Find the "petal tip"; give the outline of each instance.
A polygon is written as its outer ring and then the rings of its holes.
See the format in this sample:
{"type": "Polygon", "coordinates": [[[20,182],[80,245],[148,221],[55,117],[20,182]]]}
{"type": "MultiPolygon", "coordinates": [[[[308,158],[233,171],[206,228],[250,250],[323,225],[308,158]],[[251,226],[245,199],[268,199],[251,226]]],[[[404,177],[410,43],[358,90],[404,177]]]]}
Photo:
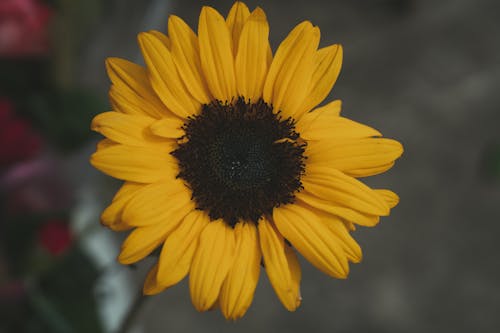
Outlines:
{"type": "Polygon", "coordinates": [[[240,1],[235,1],[233,5],[230,10],[230,12],[236,11],[235,12],[243,11],[248,13],[249,12],[249,8],[248,7],[244,2],[240,1]]]}
{"type": "Polygon", "coordinates": [[[399,150],[400,152],[399,156],[403,156],[402,155],[404,152],[404,146],[402,145],[403,144],[397,141],[399,146],[399,150]]]}
{"type": "Polygon", "coordinates": [[[313,26],[312,22],[308,20],[305,20],[301,22],[294,28],[300,28],[298,27],[303,28],[312,29],[313,27],[313,26]]]}
{"type": "Polygon", "coordinates": [[[108,71],[111,69],[112,69],[114,63],[119,59],[121,58],[115,57],[107,57],[105,60],[105,65],[108,71]]]}
{"type": "Polygon", "coordinates": [[[137,38],[139,45],[142,48],[145,43],[149,43],[153,37],[154,38],[155,38],[151,31],[147,31],[143,32],[140,32],[137,36],[137,38]]]}
{"type": "Polygon", "coordinates": [[[96,157],[97,152],[94,152],[90,157],[89,162],[92,166],[98,169],[98,166],[95,164],[97,164],[96,157]]]}
{"type": "Polygon", "coordinates": [[[249,18],[249,20],[262,21],[266,21],[267,19],[265,12],[261,7],[256,7],[252,12],[249,18]]]}
{"type": "Polygon", "coordinates": [[[125,255],[123,250],[122,248],[122,252],[118,255],[117,260],[120,264],[125,265],[129,265],[133,263],[134,262],[130,260],[130,258],[125,255]]]}
{"type": "Polygon", "coordinates": [[[221,16],[219,12],[214,8],[210,6],[205,6],[207,5],[203,6],[202,7],[201,11],[200,16],[204,15],[217,16],[217,17],[221,16]]]}
{"type": "Polygon", "coordinates": [[[169,33],[170,35],[170,30],[171,30],[173,25],[177,26],[185,23],[183,20],[183,19],[176,15],[172,14],[168,16],[168,24],[167,22],[169,33]]]}

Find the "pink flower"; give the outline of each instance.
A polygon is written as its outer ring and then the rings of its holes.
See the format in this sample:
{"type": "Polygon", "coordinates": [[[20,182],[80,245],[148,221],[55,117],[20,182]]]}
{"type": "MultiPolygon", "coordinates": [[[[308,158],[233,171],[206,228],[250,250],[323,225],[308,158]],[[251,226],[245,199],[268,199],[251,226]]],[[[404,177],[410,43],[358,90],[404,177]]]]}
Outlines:
{"type": "Polygon", "coordinates": [[[50,220],[41,226],[38,234],[39,244],[47,251],[51,254],[55,256],[61,255],[72,245],[73,237],[71,231],[67,223],[60,220],[50,220]]]}
{"type": "Polygon", "coordinates": [[[24,56],[43,55],[47,53],[49,48],[48,27],[52,13],[49,7],[38,0],[0,0],[0,56],[24,56]]]}
{"type": "Polygon", "coordinates": [[[48,156],[42,156],[39,158],[17,164],[2,175],[0,175],[0,191],[7,193],[5,206],[7,211],[11,214],[28,213],[48,213],[65,210],[71,205],[73,199],[64,177],[64,171],[61,167],[61,161],[48,156]]]}

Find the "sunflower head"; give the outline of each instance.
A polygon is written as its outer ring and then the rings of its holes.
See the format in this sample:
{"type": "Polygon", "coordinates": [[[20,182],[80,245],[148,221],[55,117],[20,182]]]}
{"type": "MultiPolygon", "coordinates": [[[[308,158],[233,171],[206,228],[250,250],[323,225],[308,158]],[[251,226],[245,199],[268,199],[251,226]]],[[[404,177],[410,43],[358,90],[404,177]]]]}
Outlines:
{"type": "Polygon", "coordinates": [[[294,122],[291,118],[281,119],[279,113],[274,113],[272,107],[261,99],[254,103],[248,102],[241,97],[231,103],[216,101],[203,106],[200,114],[190,118],[184,126],[185,139],[172,154],[178,161],[180,170],[178,177],[185,180],[191,190],[198,209],[205,211],[212,220],[222,219],[231,226],[235,226],[239,221],[248,221],[256,224],[261,217],[272,214],[273,208],[283,204],[288,204],[294,202],[294,193],[302,187],[300,179],[304,171],[304,145],[298,142],[299,136],[294,129],[294,122]]]}
{"type": "Polygon", "coordinates": [[[123,244],[119,259],[122,264],[136,263],[161,246],[160,258],[149,273],[144,286],[144,294],[154,294],[174,285],[188,275],[192,301],[197,310],[204,311],[218,306],[227,319],[236,319],[244,315],[252,301],[261,267],[265,269],[278,298],[288,310],[294,311],[301,303],[300,287],[301,271],[297,258],[297,251],[322,272],[337,278],[346,278],[350,263],[361,261],[361,249],[351,235],[356,225],[373,226],[398,203],[398,196],[390,190],[369,188],[357,179],[387,171],[402,153],[402,145],[396,141],[384,138],[377,130],[340,116],[341,101],[333,101],[317,107],[326,98],[338,77],[342,61],[342,46],[334,45],[319,49],[320,29],[305,21],[296,26],[273,53],[269,43],[269,26],[263,9],[250,10],[241,2],[236,2],[225,19],[212,7],[202,7],[197,34],[178,16],[168,18],[168,35],[155,31],[140,33],[138,39],[146,65],[142,67],[125,60],[110,57],[106,64],[112,84],[109,94],[113,110],[96,116],[91,128],[105,136],[90,161],[99,170],[125,182],[101,216],[102,223],[115,231],[132,230],[123,244]]]}

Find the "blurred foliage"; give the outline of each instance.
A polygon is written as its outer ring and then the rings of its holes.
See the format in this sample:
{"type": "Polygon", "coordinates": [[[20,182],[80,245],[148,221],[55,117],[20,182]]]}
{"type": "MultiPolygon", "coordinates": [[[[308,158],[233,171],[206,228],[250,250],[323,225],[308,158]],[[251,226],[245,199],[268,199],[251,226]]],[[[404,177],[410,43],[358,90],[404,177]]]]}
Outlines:
{"type": "MultiPolygon", "coordinates": [[[[73,332],[78,333],[101,332],[94,294],[94,286],[99,273],[93,264],[81,250],[76,243],[71,243],[69,248],[59,256],[51,253],[40,243],[39,232],[47,219],[54,218],[54,214],[38,214],[12,216],[6,213],[7,209],[0,209],[0,255],[3,255],[3,264],[7,267],[8,276],[3,276],[0,280],[0,287],[4,291],[21,284],[21,290],[9,299],[0,297],[0,332],[58,333],[73,332]]],[[[61,214],[58,218],[66,220],[61,214]]],[[[0,205],[6,201],[1,199],[0,205]]]]}
{"type": "Polygon", "coordinates": [[[62,87],[74,86],[80,52],[88,38],[91,38],[99,23],[105,4],[110,1],[96,0],[77,1],[69,0],[52,1],[57,10],[58,14],[55,18],[53,24],[53,29],[54,47],[53,52],[54,70],[54,78],[58,85],[62,87]]]}
{"type": "Polygon", "coordinates": [[[32,121],[32,123],[54,148],[66,152],[78,148],[89,140],[95,134],[90,131],[90,123],[93,117],[106,108],[106,102],[95,93],[81,88],[57,88],[48,81],[46,62],[40,60],[19,62],[12,60],[0,62],[0,90],[17,104],[17,111],[32,121]]]}
{"type": "Polygon", "coordinates": [[[47,268],[38,276],[32,274],[30,279],[23,281],[26,289],[24,295],[14,302],[5,303],[4,300],[0,300],[0,332],[38,333],[66,333],[70,332],[81,333],[91,332],[96,333],[101,332],[94,294],[94,284],[98,274],[91,262],[77,247],[61,258],[57,260],[46,260],[47,268]]]}
{"type": "Polygon", "coordinates": [[[31,120],[33,124],[46,138],[54,147],[64,151],[69,151],[77,148],[88,141],[93,134],[90,130],[90,123],[93,117],[106,108],[106,102],[95,93],[81,88],[69,88],[57,89],[47,82],[47,76],[43,75],[46,70],[43,61],[35,62],[27,62],[25,66],[17,66],[7,62],[0,62],[0,87],[17,105],[19,113],[31,120]],[[9,87],[2,87],[6,82],[10,82],[9,87]]]}
{"type": "Polygon", "coordinates": [[[78,148],[90,139],[93,134],[89,128],[91,119],[106,108],[107,103],[95,92],[80,86],[77,79],[79,57],[87,39],[91,37],[93,31],[97,26],[103,11],[105,1],[97,0],[80,1],[61,0],[49,2],[55,11],[51,25],[52,35],[52,47],[45,56],[9,58],[2,59],[0,54],[0,95],[7,96],[16,103],[19,112],[32,120],[33,124],[54,148],[67,152],[78,148]]]}
{"type": "Polygon", "coordinates": [[[97,136],[90,131],[90,123],[93,117],[104,109],[105,103],[94,94],[87,91],[74,89],[65,91],[53,91],[49,93],[32,95],[22,104],[21,108],[32,118],[34,122],[46,139],[56,147],[63,151],[70,151],[76,149],[88,141],[91,136],[97,136]]]}
{"type": "MultiPolygon", "coordinates": [[[[9,37],[21,36],[13,44],[16,48],[6,49],[4,54],[0,48],[0,98],[12,106],[8,111],[10,117],[40,135],[45,150],[34,156],[27,156],[0,167],[0,332],[53,333],[73,332],[78,333],[100,333],[101,328],[94,291],[95,283],[99,273],[92,262],[73,239],[70,229],[71,203],[60,199],[58,191],[53,191],[56,185],[67,182],[61,174],[47,176],[43,169],[45,165],[58,170],[57,166],[43,162],[44,155],[55,155],[54,161],[62,161],[61,153],[71,153],[86,144],[93,135],[89,128],[93,116],[105,110],[107,103],[90,87],[83,87],[78,79],[80,57],[90,39],[99,27],[105,7],[110,1],[98,0],[75,1],[71,0],[8,0],[9,12],[1,12],[0,29],[6,22],[17,31],[9,37]],[[59,234],[48,235],[41,232],[53,219],[60,219],[69,236],[65,239],[59,234]],[[50,12],[50,22],[27,26],[28,17],[37,17],[37,11],[50,12]],[[47,45],[33,53],[22,36],[39,36],[41,45],[47,45]],[[51,207],[42,213],[36,211],[39,205],[54,202],[63,202],[63,206],[51,207]],[[24,210],[13,210],[13,197],[25,204],[35,205],[24,210]],[[70,245],[60,254],[54,252],[52,245],[66,241],[70,245]],[[28,185],[37,186],[36,192],[28,185]],[[54,200],[44,200],[52,195],[54,200]]],[[[2,142],[16,150],[21,150],[15,142],[2,142]]]]}
{"type": "Polygon", "coordinates": [[[48,329],[47,332],[80,332],[84,333],[89,332],[98,333],[101,331],[97,314],[93,289],[99,273],[85,255],[77,247],[61,261],[56,263],[52,269],[42,276],[38,287],[39,291],[34,293],[30,302],[34,310],[40,317],[40,319],[45,320],[48,329]],[[58,316],[50,316],[46,311],[48,304],[52,307],[53,311],[58,316]],[[62,330],[63,327],[67,329],[62,330]]]}
{"type": "Polygon", "coordinates": [[[0,92],[4,95],[16,100],[21,100],[34,91],[45,90],[52,86],[51,77],[51,68],[48,59],[44,58],[35,58],[33,59],[0,59],[0,92]]]}
{"type": "Polygon", "coordinates": [[[0,199],[0,332],[39,333],[73,333],[101,332],[100,321],[98,317],[94,289],[99,272],[76,242],[71,242],[61,254],[52,253],[40,237],[40,232],[48,221],[55,219],[68,222],[67,213],[22,213],[10,214],[8,207],[4,206],[6,202],[5,193],[0,199]]]}

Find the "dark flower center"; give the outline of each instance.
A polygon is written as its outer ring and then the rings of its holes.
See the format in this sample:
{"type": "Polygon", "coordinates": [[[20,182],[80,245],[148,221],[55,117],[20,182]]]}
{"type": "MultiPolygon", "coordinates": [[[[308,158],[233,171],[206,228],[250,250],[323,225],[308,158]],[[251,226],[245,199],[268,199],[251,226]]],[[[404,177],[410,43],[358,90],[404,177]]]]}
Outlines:
{"type": "Polygon", "coordinates": [[[180,170],[178,177],[184,179],[192,191],[192,196],[198,208],[207,212],[212,220],[221,218],[232,227],[239,221],[252,221],[256,224],[262,215],[271,214],[274,207],[293,202],[295,192],[303,188],[300,179],[304,171],[304,145],[295,129],[294,119],[282,119],[279,112],[274,113],[272,107],[261,100],[255,103],[247,103],[242,97],[232,104],[216,101],[203,106],[200,114],[189,118],[184,125],[185,136],[180,139],[179,147],[171,154],[177,158],[180,170]]]}

